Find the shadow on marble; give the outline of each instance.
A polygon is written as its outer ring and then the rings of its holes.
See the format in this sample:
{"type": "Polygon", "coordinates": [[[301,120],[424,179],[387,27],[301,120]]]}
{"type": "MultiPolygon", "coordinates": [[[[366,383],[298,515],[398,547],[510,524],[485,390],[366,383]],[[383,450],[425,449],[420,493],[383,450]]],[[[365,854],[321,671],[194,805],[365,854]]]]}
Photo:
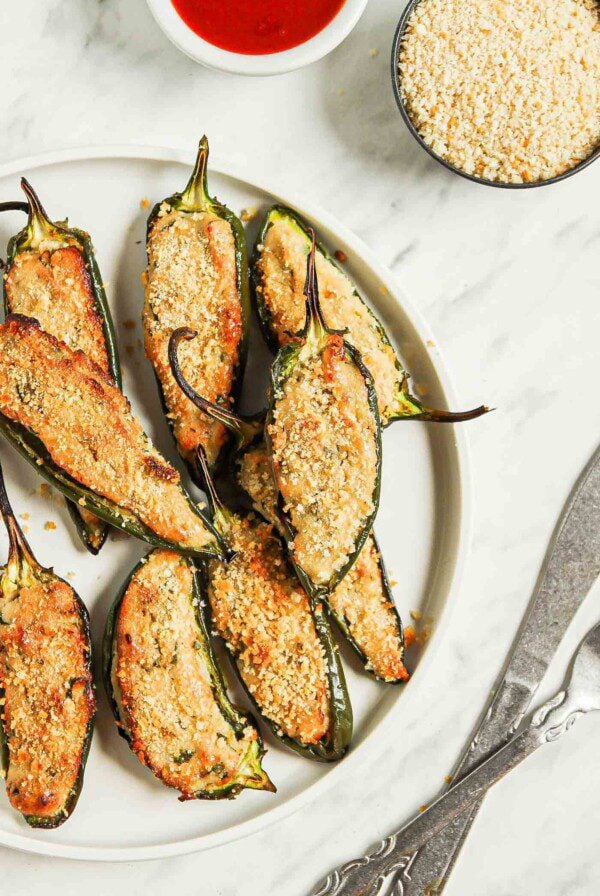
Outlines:
{"type": "Polygon", "coordinates": [[[366,29],[360,25],[337,50],[323,60],[322,99],[325,114],[343,144],[347,146],[353,157],[360,156],[371,170],[374,165],[388,176],[393,175],[401,182],[419,180],[441,185],[449,183],[454,177],[426,154],[409,133],[401,118],[392,91],[390,68],[391,45],[400,10],[391,7],[383,18],[366,29]]]}

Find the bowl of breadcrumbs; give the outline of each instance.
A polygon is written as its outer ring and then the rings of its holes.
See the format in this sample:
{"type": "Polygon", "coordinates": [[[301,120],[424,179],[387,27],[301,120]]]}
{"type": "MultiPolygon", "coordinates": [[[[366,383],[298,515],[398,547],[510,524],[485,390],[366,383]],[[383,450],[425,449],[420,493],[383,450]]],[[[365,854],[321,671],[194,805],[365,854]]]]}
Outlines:
{"type": "Polygon", "coordinates": [[[445,167],[474,181],[499,187],[520,188],[539,186],[562,180],[585,167],[600,155],[600,7],[594,0],[411,0],[399,23],[392,50],[392,79],[397,102],[407,127],[420,144],[445,167]]]}

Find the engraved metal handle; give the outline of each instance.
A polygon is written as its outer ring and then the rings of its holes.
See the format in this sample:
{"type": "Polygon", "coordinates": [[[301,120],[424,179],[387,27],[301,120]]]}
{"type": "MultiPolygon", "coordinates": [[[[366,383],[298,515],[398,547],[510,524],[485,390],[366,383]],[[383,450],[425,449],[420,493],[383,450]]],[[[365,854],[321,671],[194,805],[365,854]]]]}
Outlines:
{"type": "Polygon", "coordinates": [[[405,883],[410,885],[410,867],[416,853],[422,845],[445,828],[450,822],[479,800],[491,786],[541,745],[556,740],[562,733],[570,728],[578,716],[589,711],[600,709],[600,624],[588,634],[576,654],[569,688],[560,691],[535,713],[528,727],[478,766],[438,799],[424,812],[382,842],[366,856],[347,863],[332,872],[320,886],[313,891],[313,896],[377,896],[390,875],[400,872],[396,892],[403,895],[405,883]]]}
{"type": "MultiPolygon", "coordinates": [[[[582,473],[563,509],[525,617],[507,660],[497,691],[479,725],[475,738],[463,754],[454,774],[454,781],[459,780],[492,752],[507,741],[520,725],[535,692],[564,633],[600,571],[600,451],[599,447],[582,473]]],[[[456,818],[434,838],[429,840],[410,861],[410,879],[407,874],[399,877],[396,896],[440,896],[479,809],[479,803],[472,806],[456,818]]]]}

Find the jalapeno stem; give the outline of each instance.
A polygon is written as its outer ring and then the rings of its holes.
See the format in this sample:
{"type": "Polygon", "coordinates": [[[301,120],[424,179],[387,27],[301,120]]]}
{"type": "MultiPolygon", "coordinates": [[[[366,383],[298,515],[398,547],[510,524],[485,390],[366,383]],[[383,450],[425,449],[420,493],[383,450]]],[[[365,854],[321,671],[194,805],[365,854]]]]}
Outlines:
{"type": "Polygon", "coordinates": [[[0,212],[11,211],[15,210],[25,212],[23,213],[29,214],[30,210],[30,206],[27,202],[17,201],[7,201],[3,202],[0,202],[0,212]]]}
{"type": "Polygon", "coordinates": [[[197,332],[189,328],[182,327],[174,331],[169,339],[168,354],[172,374],[177,383],[184,393],[193,403],[197,408],[226,427],[236,437],[236,450],[242,450],[246,447],[262,432],[264,423],[263,415],[245,418],[207,400],[193,389],[183,375],[178,358],[178,347],[182,340],[190,340],[197,337],[197,332]]]}
{"type": "Polygon", "coordinates": [[[228,510],[220,499],[216,491],[209,469],[206,454],[201,445],[196,450],[196,459],[198,467],[201,473],[203,486],[207,496],[210,510],[214,524],[221,535],[225,534],[232,520],[233,514],[228,510]]]}
{"type": "MultiPolygon", "coordinates": [[[[311,240],[311,248],[307,258],[307,269],[305,285],[303,291],[306,301],[306,321],[304,329],[299,335],[305,339],[312,333],[319,340],[324,334],[335,335],[344,335],[348,330],[339,331],[330,329],[325,322],[319,298],[318,281],[316,270],[316,236],[314,230],[308,226],[307,232],[311,240]]],[[[395,419],[416,419],[424,421],[456,423],[476,418],[488,412],[490,408],[486,406],[481,406],[467,411],[455,412],[444,411],[427,407],[408,391],[406,376],[401,385],[398,397],[395,419]]]]}
{"type": "Polygon", "coordinates": [[[431,408],[425,405],[417,398],[410,393],[407,386],[406,376],[402,383],[397,400],[395,412],[391,419],[398,420],[419,420],[427,422],[450,423],[456,423],[477,418],[493,409],[483,405],[470,410],[453,412],[431,408]]]}
{"type": "Polygon", "coordinates": [[[50,237],[57,227],[49,218],[36,193],[26,178],[21,177],[21,186],[28,199],[29,207],[29,216],[27,228],[28,239],[27,242],[27,247],[37,247],[42,240],[50,237]]]}
{"type": "Polygon", "coordinates": [[[181,195],[181,207],[188,211],[201,211],[206,207],[210,200],[208,193],[207,173],[209,152],[209,146],[207,138],[205,134],[200,141],[197,155],[193,171],[186,187],[181,195]]]}
{"type": "Polygon", "coordinates": [[[25,537],[16,519],[8,497],[1,462],[0,464],[0,511],[9,539],[9,555],[8,568],[13,564],[18,564],[20,559],[28,565],[40,568],[25,537]]]}
{"type": "Polygon", "coordinates": [[[316,270],[316,236],[314,230],[309,227],[307,231],[311,241],[311,247],[307,257],[306,276],[303,292],[306,302],[306,321],[304,327],[297,335],[303,339],[313,336],[317,341],[325,335],[338,335],[343,336],[348,330],[339,331],[330,329],[325,322],[319,297],[318,282],[316,270]]]}

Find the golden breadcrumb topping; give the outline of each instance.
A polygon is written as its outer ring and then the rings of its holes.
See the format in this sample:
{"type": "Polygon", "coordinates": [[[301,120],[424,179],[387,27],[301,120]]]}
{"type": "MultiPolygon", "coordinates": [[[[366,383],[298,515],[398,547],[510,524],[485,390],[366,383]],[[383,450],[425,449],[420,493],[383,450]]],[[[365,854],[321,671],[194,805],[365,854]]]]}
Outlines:
{"type": "Polygon", "coordinates": [[[37,581],[32,578],[30,583],[0,597],[0,692],[2,696],[2,726],[7,736],[8,762],[6,788],[11,805],[23,814],[47,818],[67,813],[67,806],[79,773],[88,729],[95,710],[95,703],[89,657],[89,644],[73,590],[63,581],[37,581]]]}
{"type": "MultiPolygon", "coordinates": [[[[64,342],[73,349],[80,349],[110,377],[110,368],[102,318],[97,310],[90,275],[86,267],[81,247],[73,238],[69,246],[53,247],[51,241],[44,241],[39,249],[18,253],[5,279],[5,296],[9,311],[36,319],[44,330],[64,342]]],[[[87,526],[101,528],[103,524],[92,513],[79,509],[80,515],[87,526]]]]}
{"type": "Polygon", "coordinates": [[[78,244],[73,240],[70,246],[53,249],[33,250],[19,253],[5,278],[5,293],[9,310],[36,319],[44,330],[64,342],[72,349],[80,349],[105,372],[109,374],[109,363],[101,317],[97,311],[90,277],[78,244]]]}
{"type": "Polygon", "coordinates": [[[408,674],[403,662],[403,651],[399,623],[394,606],[386,590],[379,562],[380,558],[374,540],[370,535],[351,569],[327,599],[335,613],[345,620],[351,636],[367,659],[367,667],[377,676],[387,681],[408,680],[408,674]]]}
{"type": "Polygon", "coordinates": [[[242,309],[237,287],[234,237],[230,224],[210,212],[188,213],[174,211],[158,217],[153,226],[148,241],[148,260],[143,318],[146,352],[153,365],[162,387],[178,447],[183,457],[190,462],[199,444],[205,449],[210,465],[214,463],[226,436],[224,428],[201,411],[186,397],[173,378],[168,361],[168,343],[174,329],[188,327],[198,332],[198,338],[180,344],[178,354],[183,374],[194,390],[210,401],[229,406],[234,376],[239,360],[239,348],[242,335],[242,309]]]}
{"type": "MultiPolygon", "coordinates": [[[[349,278],[317,249],[315,257],[320,299],[325,321],[331,329],[348,330],[344,337],[361,352],[362,359],[373,377],[383,425],[392,413],[401,375],[397,367],[397,357],[392,347],[381,334],[378,322],[359,296],[349,278]]],[[[291,335],[301,330],[306,318],[304,287],[306,275],[306,259],[311,245],[307,236],[292,219],[274,215],[260,246],[257,264],[261,276],[257,289],[272,318],[271,324],[281,346],[290,341],[291,335]]]]}
{"type": "Polygon", "coordinates": [[[251,518],[233,517],[225,533],[236,553],[235,559],[226,565],[210,561],[209,566],[209,598],[216,627],[234,654],[243,681],[262,712],[283,734],[307,744],[316,743],[326,735],[329,727],[329,696],[325,655],[316,631],[307,596],[285,561],[281,543],[270,525],[251,518]]]}
{"type": "MultiPolygon", "coordinates": [[[[328,602],[336,615],[344,619],[351,636],[366,657],[369,668],[379,677],[387,681],[404,680],[408,677],[403,662],[403,652],[398,621],[393,604],[390,600],[379,563],[379,556],[373,537],[369,535],[355,563],[340,583],[329,595],[328,602]]],[[[249,496],[256,510],[266,519],[277,527],[277,517],[275,511],[277,494],[272,475],[269,457],[265,443],[261,442],[243,455],[239,463],[238,482],[249,496]]]]}
{"type": "Polygon", "coordinates": [[[348,356],[340,336],[327,336],[316,350],[312,350],[298,360],[277,394],[268,429],[272,445],[273,464],[278,487],[295,536],[290,548],[297,563],[316,585],[326,585],[348,562],[368,518],[373,513],[378,469],[377,442],[377,422],[369,403],[369,394],[361,371],[348,356]]]}
{"type": "Polygon", "coordinates": [[[105,497],[136,517],[160,537],[193,549],[201,549],[215,538],[192,509],[179,485],[180,475],[153,447],[122,393],[83,353],[74,351],[37,327],[31,320],[8,319],[0,328],[0,413],[22,425],[40,439],[54,462],[84,486],[105,497]]]}
{"type": "Polygon", "coordinates": [[[174,552],[160,550],[152,553],[134,574],[121,602],[115,628],[116,653],[112,668],[113,683],[125,724],[132,739],[132,747],[138,758],[166,783],[190,798],[199,792],[226,787],[240,778],[248,751],[257,739],[257,731],[249,723],[239,739],[217,703],[206,658],[204,637],[197,623],[192,564],[174,552]]]}
{"type": "Polygon", "coordinates": [[[261,440],[258,444],[243,453],[238,462],[237,475],[238,483],[250,498],[256,511],[283,534],[276,512],[276,508],[278,496],[266,443],[261,440]]]}

